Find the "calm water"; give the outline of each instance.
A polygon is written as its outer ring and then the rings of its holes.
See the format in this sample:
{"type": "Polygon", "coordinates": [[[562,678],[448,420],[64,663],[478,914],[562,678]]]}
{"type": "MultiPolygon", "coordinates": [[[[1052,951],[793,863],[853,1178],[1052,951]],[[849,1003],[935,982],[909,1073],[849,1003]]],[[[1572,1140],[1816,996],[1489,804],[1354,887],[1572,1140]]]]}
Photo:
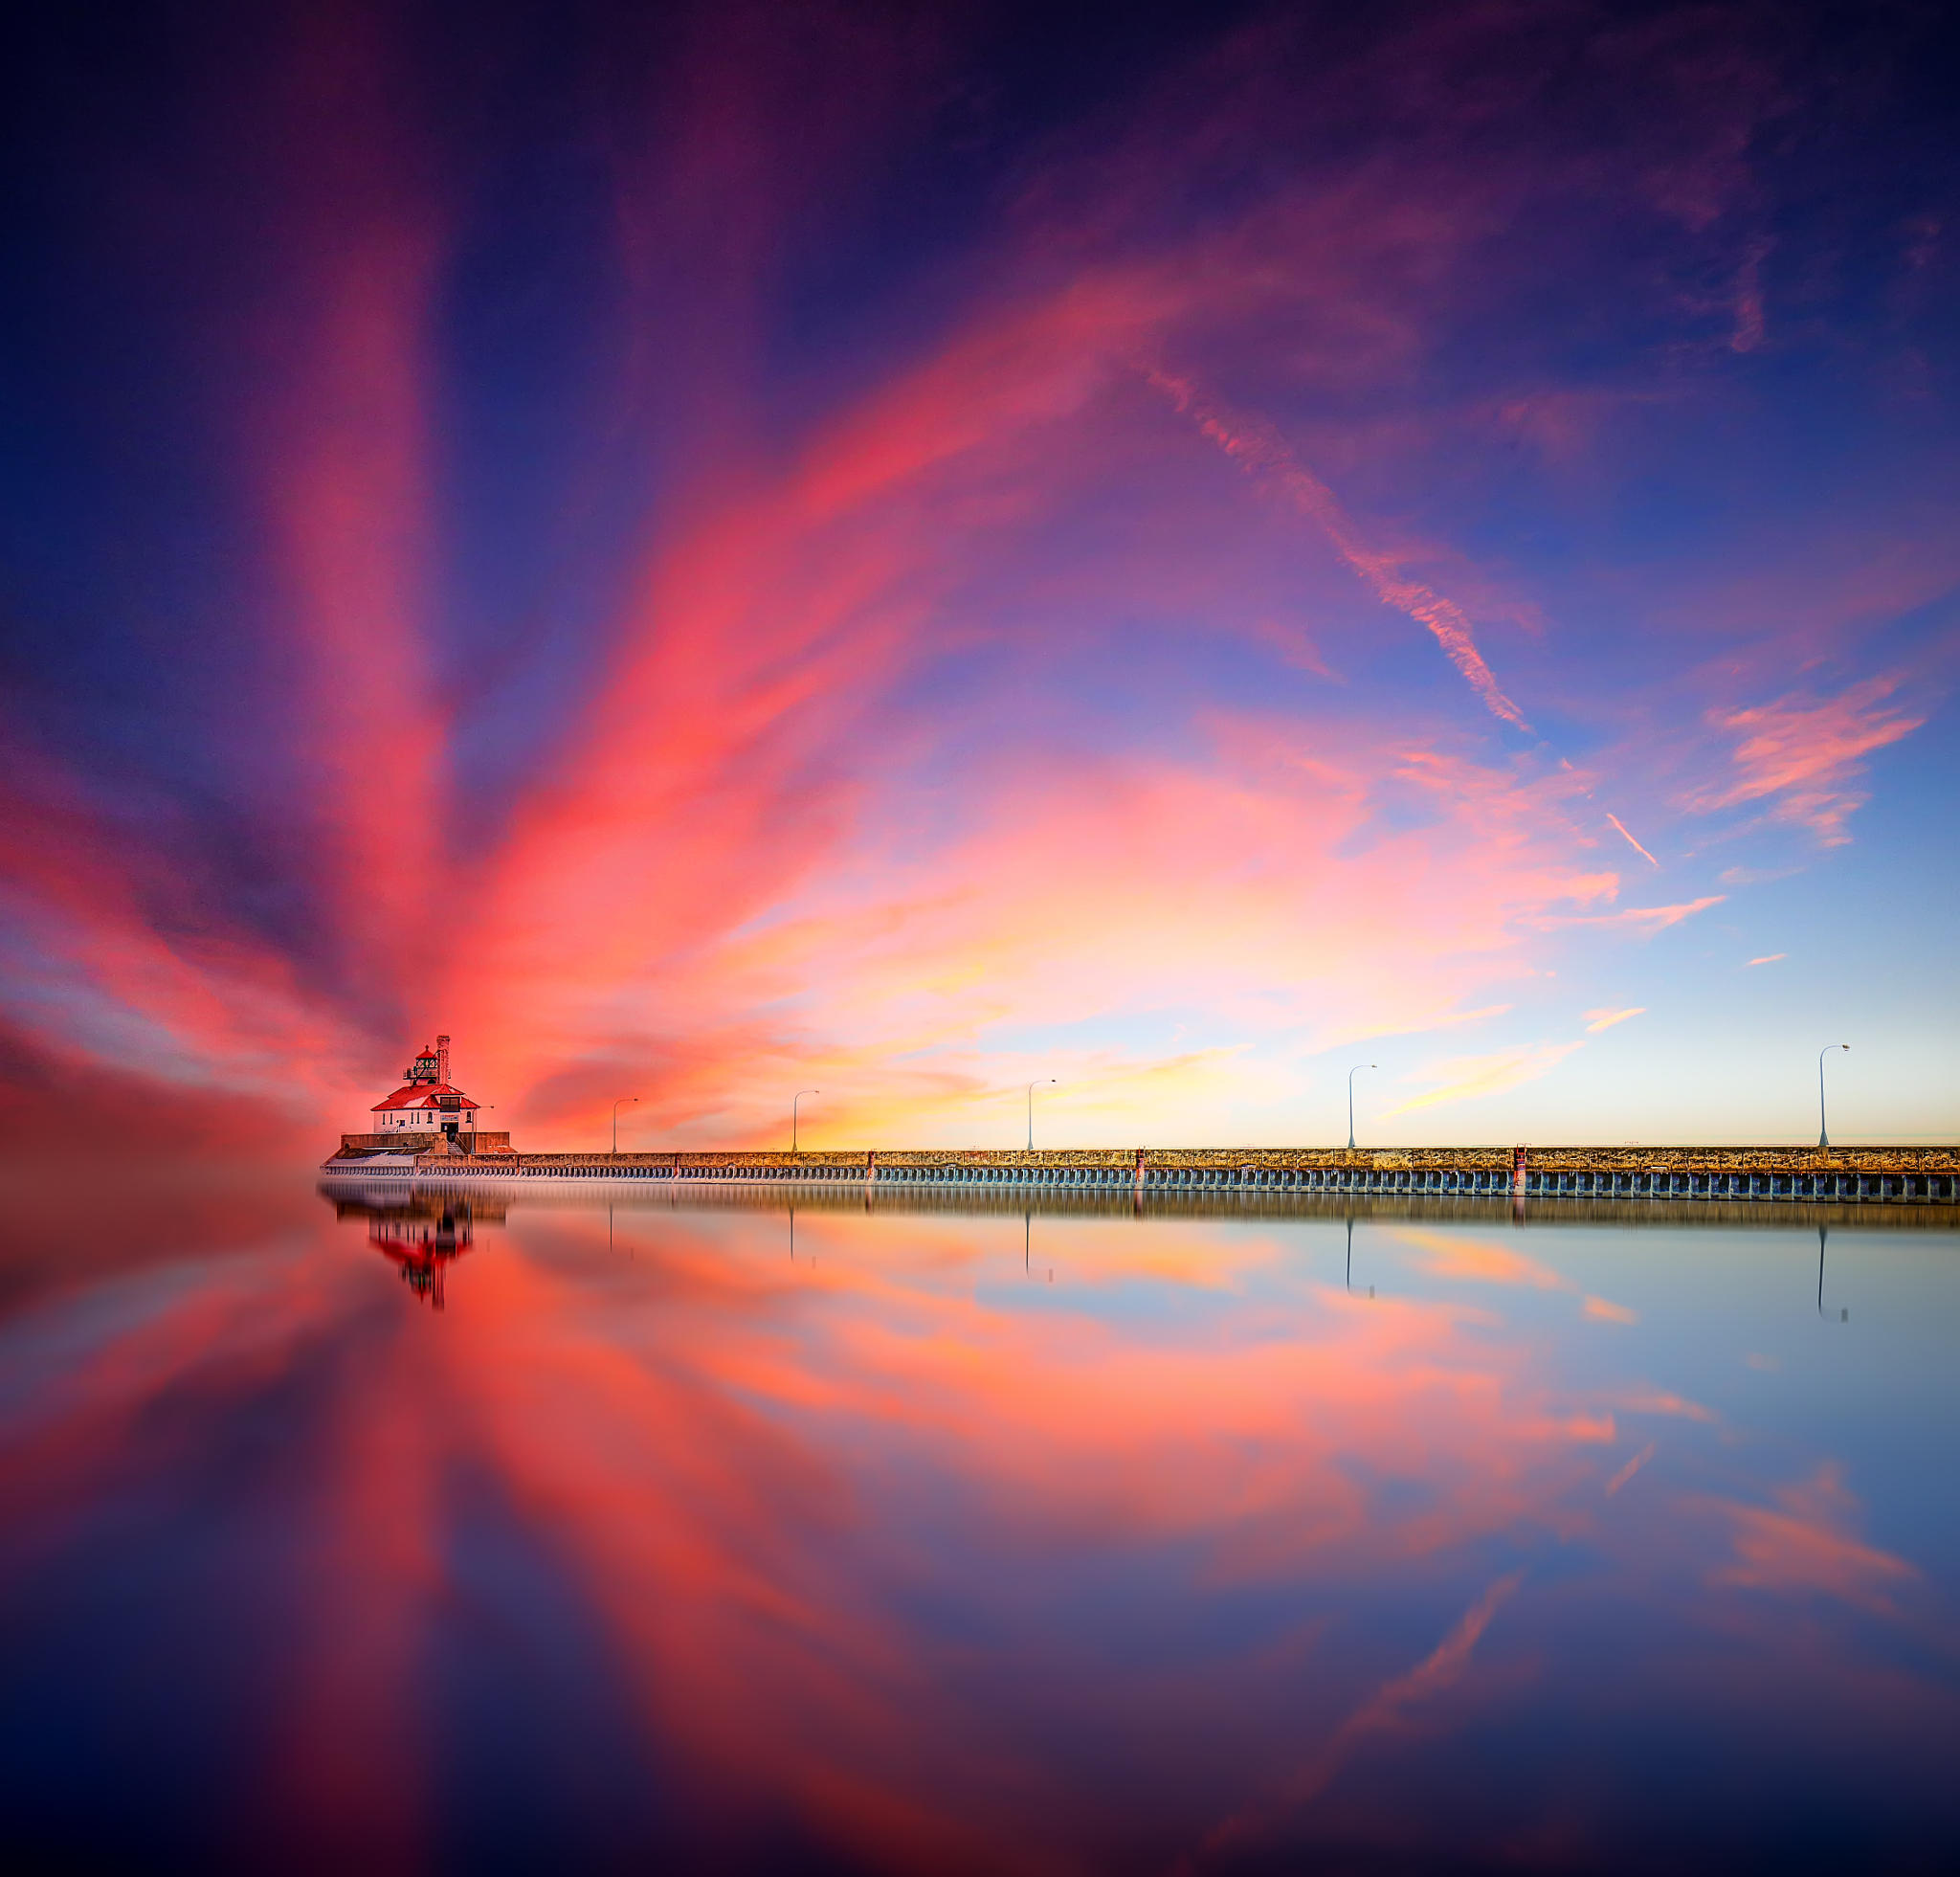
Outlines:
{"type": "Polygon", "coordinates": [[[1,1387],[7,1843],[83,1867],[1126,1870],[1950,1867],[1960,1853],[1960,1223],[1838,1215],[1823,1248],[1815,1218],[1434,1210],[1238,1214],[674,1207],[648,1194],[479,1206],[339,1205],[306,1185],[233,1191],[185,1182],[149,1191],[17,1185],[8,1194],[1,1387]]]}

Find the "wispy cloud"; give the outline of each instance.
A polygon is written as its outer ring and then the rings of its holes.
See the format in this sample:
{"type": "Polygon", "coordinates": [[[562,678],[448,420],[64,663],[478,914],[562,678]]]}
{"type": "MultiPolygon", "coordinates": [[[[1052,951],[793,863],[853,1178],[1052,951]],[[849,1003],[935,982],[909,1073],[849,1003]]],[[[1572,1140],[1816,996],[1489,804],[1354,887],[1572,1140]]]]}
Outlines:
{"type": "Polygon", "coordinates": [[[1609,1479],[1604,1487],[1604,1496],[1611,1497],[1616,1495],[1653,1458],[1657,1450],[1656,1442],[1649,1442],[1637,1452],[1609,1479]]]}
{"type": "Polygon", "coordinates": [[[1660,867],[1659,860],[1625,826],[1615,815],[1608,813],[1606,818],[1626,840],[1631,845],[1657,869],[1660,867]]]}
{"type": "Polygon", "coordinates": [[[1598,1009],[1586,1012],[1586,1016],[1590,1019],[1586,1025],[1586,1034],[1598,1034],[1619,1023],[1645,1013],[1647,1007],[1628,1007],[1619,1009],[1598,1009]]]}
{"type": "Polygon", "coordinates": [[[1409,1711],[1451,1687],[1468,1667],[1472,1653],[1500,1609],[1524,1581],[1521,1569],[1497,1579],[1479,1597],[1433,1651],[1411,1669],[1379,1685],[1341,1724],[1318,1754],[1292,1776],[1270,1806],[1239,1812],[1221,1821],[1205,1839],[1202,1849],[1209,1857],[1223,1855],[1289,1812],[1315,1799],[1332,1782],[1352,1751],[1369,1735],[1395,1727],[1409,1711]]]}
{"type": "Polygon", "coordinates": [[[1437,1064],[1430,1073],[1441,1079],[1439,1084],[1386,1111],[1387,1117],[1497,1094],[1548,1074],[1583,1046],[1583,1039],[1566,1042],[1527,1045],[1480,1056],[1454,1058],[1437,1064]]]}
{"type": "Polygon", "coordinates": [[[1493,714],[1524,730],[1530,727],[1520,709],[1500,686],[1476,643],[1472,622],[1457,603],[1404,573],[1396,556],[1366,545],[1357,526],[1328,486],[1306,466],[1273,426],[1261,419],[1232,412],[1203,395],[1190,380],[1151,369],[1148,382],[1170,396],[1178,410],[1193,416],[1201,432],[1251,475],[1272,481],[1299,510],[1316,522],[1343,558],[1384,602],[1425,627],[1493,714]]]}
{"type": "Polygon", "coordinates": [[[1441,1232],[1404,1227],[1395,1229],[1393,1237],[1424,1252],[1423,1266],[1432,1275],[1445,1279],[1546,1289],[1571,1289],[1571,1281],[1559,1272],[1500,1240],[1452,1232],[1441,1232]]]}
{"type": "Polygon", "coordinates": [[[1731,757],[1735,777],[1689,794],[1682,805],[1704,815],[1751,802],[1769,802],[1773,818],[1807,826],[1825,846],[1848,842],[1847,819],[1868,798],[1850,785],[1867,770],[1861,758],[1908,735],[1926,720],[1889,703],[1903,677],[1895,673],[1872,677],[1832,699],[1790,694],[1763,705],[1711,714],[1709,723],[1739,737],[1731,757]]]}
{"type": "Polygon", "coordinates": [[[1751,1506],[1732,1501],[1709,1502],[1733,1524],[1733,1560],[1713,1572],[1714,1582],[1773,1593],[1825,1595],[1883,1614],[1893,1609],[1892,1595],[1920,1575],[1908,1560],[1863,1543],[1849,1531],[1858,1508],[1836,1464],[1824,1464],[1811,1478],[1779,1490],[1775,1507],[1751,1506]]]}
{"type": "Polygon", "coordinates": [[[1539,915],[1534,922],[1541,929],[1579,927],[1620,927],[1644,931],[1657,931],[1675,925],[1725,901],[1726,895],[1704,896],[1690,902],[1657,907],[1624,908],[1612,913],[1577,915],[1548,914],[1539,915]]]}
{"type": "Polygon", "coordinates": [[[1731,887],[1764,883],[1793,877],[1805,870],[1800,866],[1763,868],[1737,865],[1725,868],[1718,877],[1721,883],[1731,887]]]}
{"type": "Polygon", "coordinates": [[[1782,952],[1754,957],[1748,961],[1748,968],[1753,968],[1782,961],[1787,958],[1788,953],[1782,952]]]}

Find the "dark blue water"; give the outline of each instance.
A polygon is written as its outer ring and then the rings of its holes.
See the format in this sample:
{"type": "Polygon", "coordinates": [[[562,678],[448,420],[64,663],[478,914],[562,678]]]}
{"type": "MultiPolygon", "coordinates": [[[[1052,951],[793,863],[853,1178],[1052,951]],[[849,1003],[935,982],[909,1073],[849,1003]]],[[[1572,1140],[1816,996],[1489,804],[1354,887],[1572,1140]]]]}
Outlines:
{"type": "Polygon", "coordinates": [[[78,1868],[985,1870],[1927,1869],[1960,1863],[1960,1236],[1954,1216],[1777,1217],[1649,1211],[1634,1221],[1478,1210],[1193,1216],[675,1206],[666,1195],[523,1195],[508,1209],[392,1194],[347,1207],[303,1186],[211,1187],[188,1179],[145,1189],[11,1188],[0,1335],[5,1833],[16,1856],[78,1868]]]}

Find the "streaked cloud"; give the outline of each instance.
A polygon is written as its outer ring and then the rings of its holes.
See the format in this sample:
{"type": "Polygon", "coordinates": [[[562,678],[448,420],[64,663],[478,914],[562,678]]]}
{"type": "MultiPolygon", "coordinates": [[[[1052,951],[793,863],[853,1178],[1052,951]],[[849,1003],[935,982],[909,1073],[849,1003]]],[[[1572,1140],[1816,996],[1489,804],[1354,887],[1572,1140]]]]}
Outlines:
{"type": "Polygon", "coordinates": [[[1781,1595],[1819,1595],[1835,1598],[1880,1614],[1891,1614],[1895,1597],[1921,1575],[1912,1562],[1865,1543],[1851,1531],[1858,1508],[1844,1485],[1840,1467],[1827,1463],[1809,1478],[1782,1489],[1772,1506],[1755,1506],[1735,1502],[1713,1502],[1710,1508],[1727,1520],[1732,1530],[1733,1556],[1712,1574],[1716,1583],[1781,1595]]]}
{"type": "Polygon", "coordinates": [[[1387,1110],[1391,1116],[1501,1093],[1548,1074],[1584,1045],[1581,1039],[1559,1043],[1543,1043],[1495,1051],[1483,1055],[1450,1058],[1423,1073],[1438,1080],[1439,1084],[1387,1110]]]}
{"type": "Polygon", "coordinates": [[[1606,818],[1630,845],[1658,870],[1660,864],[1654,855],[1636,838],[1615,815],[1608,813],[1606,818]]]}
{"type": "Polygon", "coordinates": [[[1587,1011],[1586,1015],[1589,1020],[1585,1026],[1587,1034],[1598,1034],[1631,1018],[1646,1013],[1646,1007],[1628,1007],[1619,1009],[1604,1008],[1587,1011]]]}
{"type": "Polygon", "coordinates": [[[1653,1458],[1657,1451],[1656,1443],[1649,1442],[1634,1455],[1609,1478],[1603,1488],[1606,1497],[1615,1496],[1653,1458]]]}
{"type": "Polygon", "coordinates": [[[1270,480],[1292,504],[1321,526],[1343,558],[1384,602],[1425,627],[1492,714],[1525,731],[1530,727],[1515,704],[1503,692],[1476,642],[1471,621],[1459,605],[1406,573],[1396,557],[1364,545],[1353,523],[1326,484],[1307,468],[1271,424],[1240,413],[1229,413],[1188,381],[1152,369],[1149,382],[1171,397],[1179,411],[1191,414],[1202,432],[1253,477],[1270,480]]]}
{"type": "Polygon", "coordinates": [[[1766,802],[1772,817],[1807,827],[1824,846],[1849,841],[1848,818],[1868,798],[1852,785],[1867,771],[1862,758],[1906,737],[1927,720],[1890,702],[1904,680],[1898,672],[1870,677],[1833,698],[1793,693],[1766,704],[1710,714],[1714,726],[1738,737],[1731,757],[1734,776],[1689,795],[1682,804],[1692,813],[1705,815],[1745,804],[1766,802]]]}
{"type": "Polygon", "coordinates": [[[1227,1856],[1275,1830],[1287,1814],[1313,1801],[1331,1784],[1348,1758],[1370,1734],[1401,1725],[1406,1715],[1451,1688],[1465,1673],[1474,1651],[1499,1611],[1523,1583],[1525,1573],[1520,1569],[1494,1580],[1464,1613],[1433,1651],[1410,1670],[1386,1682],[1346,1718],[1319,1753],[1291,1776],[1281,1790],[1265,1807],[1245,1810],[1221,1821],[1207,1835],[1202,1847],[1208,1858],[1227,1856]]]}
{"type": "Polygon", "coordinates": [[[1572,1289],[1570,1278],[1501,1240],[1459,1232],[1431,1231],[1400,1225],[1390,1232],[1392,1238],[1423,1252],[1423,1268],[1431,1275],[1443,1279],[1547,1289],[1572,1289]]]}
{"type": "Polygon", "coordinates": [[[1586,926],[1603,927],[1618,927],[1646,932],[1664,929],[1726,901],[1726,895],[1703,896],[1691,902],[1657,907],[1624,908],[1613,913],[1583,915],[1541,915],[1536,923],[1544,929],[1586,926]]]}

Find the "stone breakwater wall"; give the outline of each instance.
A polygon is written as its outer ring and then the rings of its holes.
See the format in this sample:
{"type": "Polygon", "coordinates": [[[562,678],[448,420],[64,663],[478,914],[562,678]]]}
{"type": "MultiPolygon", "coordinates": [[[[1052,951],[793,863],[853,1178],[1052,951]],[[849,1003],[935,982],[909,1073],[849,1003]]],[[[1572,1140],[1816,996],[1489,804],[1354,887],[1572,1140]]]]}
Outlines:
{"type": "Polygon", "coordinates": [[[328,1173],[418,1178],[664,1180],[681,1185],[911,1190],[1177,1195],[1208,1192],[1492,1197],[1949,1204],[1960,1202],[1960,1148],[1905,1146],[1835,1149],[1737,1146],[1626,1148],[1545,1147],[1334,1150],[1292,1149],[1177,1149],[997,1151],[865,1150],[828,1152],[575,1153],[456,1152],[433,1149],[386,1169],[373,1165],[364,1136],[351,1136],[324,1168],[328,1173]]]}

